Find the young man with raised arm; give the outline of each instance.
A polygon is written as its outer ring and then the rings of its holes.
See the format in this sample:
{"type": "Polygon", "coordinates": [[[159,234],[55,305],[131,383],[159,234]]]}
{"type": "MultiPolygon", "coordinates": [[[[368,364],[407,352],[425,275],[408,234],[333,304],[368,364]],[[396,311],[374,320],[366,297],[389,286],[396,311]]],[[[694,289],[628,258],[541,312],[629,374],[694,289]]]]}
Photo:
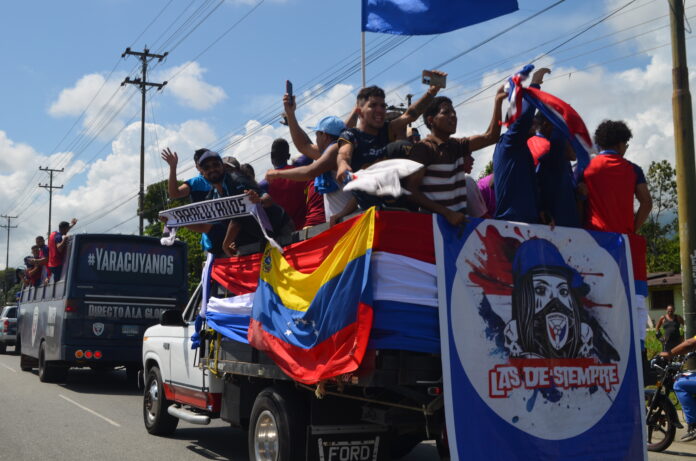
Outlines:
{"type": "Polygon", "coordinates": [[[464,223],[467,217],[480,217],[485,215],[487,210],[474,179],[469,176],[473,163],[472,152],[496,143],[500,135],[500,123],[502,112],[502,103],[506,96],[501,87],[496,94],[492,118],[485,133],[459,138],[452,138],[457,129],[457,115],[450,99],[446,97],[436,97],[424,112],[423,119],[426,126],[431,132],[425,139],[415,144],[411,150],[409,158],[426,166],[407,178],[406,185],[411,194],[409,198],[412,202],[426,210],[443,215],[451,225],[458,226],[464,223]]]}

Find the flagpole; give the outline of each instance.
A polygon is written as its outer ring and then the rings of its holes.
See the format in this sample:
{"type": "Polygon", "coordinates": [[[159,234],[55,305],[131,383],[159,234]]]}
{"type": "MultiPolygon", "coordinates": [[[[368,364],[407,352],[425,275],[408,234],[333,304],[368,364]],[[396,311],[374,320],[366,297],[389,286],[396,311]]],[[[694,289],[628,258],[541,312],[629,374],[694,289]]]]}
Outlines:
{"type": "Polygon", "coordinates": [[[366,72],[365,67],[366,69],[365,58],[365,33],[363,30],[361,33],[361,60],[362,82],[362,88],[366,88],[366,72]]]}

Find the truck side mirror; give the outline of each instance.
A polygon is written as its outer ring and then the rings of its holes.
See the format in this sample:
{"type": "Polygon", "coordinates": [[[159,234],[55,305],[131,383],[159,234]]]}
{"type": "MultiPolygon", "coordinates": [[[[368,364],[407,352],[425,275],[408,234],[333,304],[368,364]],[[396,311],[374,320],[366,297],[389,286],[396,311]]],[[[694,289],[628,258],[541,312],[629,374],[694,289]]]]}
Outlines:
{"type": "Polygon", "coordinates": [[[160,324],[163,326],[185,326],[186,324],[183,319],[181,311],[177,310],[166,310],[160,314],[160,324]]]}

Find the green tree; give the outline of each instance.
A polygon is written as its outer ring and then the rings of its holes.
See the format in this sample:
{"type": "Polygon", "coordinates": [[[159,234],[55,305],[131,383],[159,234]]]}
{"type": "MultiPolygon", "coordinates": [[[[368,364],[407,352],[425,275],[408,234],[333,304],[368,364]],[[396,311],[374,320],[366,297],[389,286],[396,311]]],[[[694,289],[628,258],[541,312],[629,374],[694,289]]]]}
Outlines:
{"type": "Polygon", "coordinates": [[[677,206],[676,171],[667,160],[653,161],[649,166],[646,178],[653,201],[653,208],[648,218],[637,232],[647,239],[647,264],[649,272],[658,272],[662,271],[679,272],[680,268],[677,206]]]}
{"type": "Polygon", "coordinates": [[[6,305],[11,304],[16,304],[16,293],[21,290],[21,283],[18,279],[15,268],[10,268],[0,271],[0,288],[2,289],[0,301],[0,309],[6,305]]]}
{"type": "MultiPolygon", "coordinates": [[[[144,200],[144,218],[148,223],[144,230],[145,235],[161,238],[163,231],[163,225],[158,218],[158,212],[164,209],[183,205],[188,203],[188,199],[167,200],[167,180],[149,185],[147,188],[144,200]]],[[[177,238],[183,241],[187,244],[188,256],[188,278],[189,292],[192,293],[200,281],[201,273],[205,257],[200,244],[201,234],[189,230],[181,227],[177,232],[177,238]]]]}
{"type": "Polygon", "coordinates": [[[480,180],[481,179],[493,173],[493,162],[491,159],[486,165],[479,175],[478,179],[480,180]]]}

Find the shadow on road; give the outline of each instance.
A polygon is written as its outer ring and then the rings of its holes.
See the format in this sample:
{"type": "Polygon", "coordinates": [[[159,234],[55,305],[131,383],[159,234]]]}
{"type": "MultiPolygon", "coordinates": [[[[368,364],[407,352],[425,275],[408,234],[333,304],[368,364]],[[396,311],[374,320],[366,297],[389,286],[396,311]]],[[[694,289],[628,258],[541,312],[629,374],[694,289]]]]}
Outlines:
{"type": "Polygon", "coordinates": [[[666,450],[660,453],[662,454],[676,456],[691,458],[696,458],[696,454],[692,453],[676,451],[666,450]]]}
{"type": "Polygon", "coordinates": [[[67,382],[59,385],[74,392],[88,394],[130,395],[139,395],[143,393],[136,389],[133,384],[127,381],[125,370],[94,370],[87,368],[71,368],[68,373],[67,382]]]}
{"type": "Polygon", "coordinates": [[[218,461],[245,461],[249,459],[247,445],[247,432],[242,430],[227,426],[223,427],[179,428],[171,438],[183,440],[189,440],[191,443],[185,447],[193,453],[203,458],[218,461]]]}

